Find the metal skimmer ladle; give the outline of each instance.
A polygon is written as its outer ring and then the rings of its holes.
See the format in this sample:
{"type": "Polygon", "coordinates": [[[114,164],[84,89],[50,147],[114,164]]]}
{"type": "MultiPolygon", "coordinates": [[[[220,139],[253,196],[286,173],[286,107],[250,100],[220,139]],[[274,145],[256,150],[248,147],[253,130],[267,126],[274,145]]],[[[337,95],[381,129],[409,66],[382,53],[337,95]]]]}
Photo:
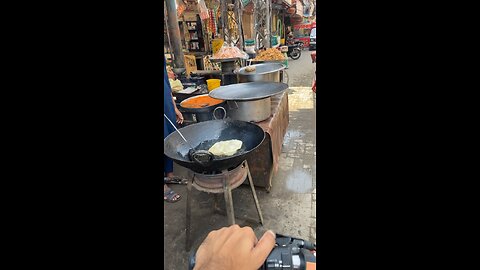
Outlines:
{"type": "Polygon", "coordinates": [[[186,139],[183,135],[176,127],[170,119],[164,114],[164,116],[167,120],[174,128],[179,134],[182,138],[187,144],[190,148],[189,153],[188,153],[191,160],[206,166],[207,162],[208,163],[212,160],[213,160],[214,155],[210,152],[206,150],[195,150],[192,146],[186,139]]]}

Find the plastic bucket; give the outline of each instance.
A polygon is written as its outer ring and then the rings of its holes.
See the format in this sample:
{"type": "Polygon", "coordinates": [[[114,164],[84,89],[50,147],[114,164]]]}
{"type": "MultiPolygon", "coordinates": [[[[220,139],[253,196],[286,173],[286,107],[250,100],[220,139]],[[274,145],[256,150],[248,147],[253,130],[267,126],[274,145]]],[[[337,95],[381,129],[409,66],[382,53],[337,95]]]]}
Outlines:
{"type": "Polygon", "coordinates": [[[209,79],[205,81],[207,82],[207,87],[209,92],[215,89],[216,88],[220,87],[221,84],[221,80],[219,79],[209,79]]]}

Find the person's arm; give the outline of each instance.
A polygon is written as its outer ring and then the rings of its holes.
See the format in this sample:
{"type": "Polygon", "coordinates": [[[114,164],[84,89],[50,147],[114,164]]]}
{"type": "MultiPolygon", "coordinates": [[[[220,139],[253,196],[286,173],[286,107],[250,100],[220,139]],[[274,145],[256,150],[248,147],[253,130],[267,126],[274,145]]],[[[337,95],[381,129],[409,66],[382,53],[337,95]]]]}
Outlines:
{"type": "Polygon", "coordinates": [[[172,94],[172,101],[175,109],[177,109],[175,100],[172,92],[171,96],[172,94]]]}
{"type": "Polygon", "coordinates": [[[172,93],[172,101],[173,103],[176,116],[177,123],[183,123],[184,119],[182,114],[178,109],[176,105],[176,103],[174,99],[174,98],[172,93]]]}
{"type": "Polygon", "coordinates": [[[210,232],[197,251],[196,256],[196,261],[194,270],[220,270],[224,269],[233,270],[258,270],[263,264],[275,245],[275,234],[271,231],[267,231],[259,241],[250,227],[246,227],[240,228],[237,224],[232,226],[215,231],[210,232]]]}

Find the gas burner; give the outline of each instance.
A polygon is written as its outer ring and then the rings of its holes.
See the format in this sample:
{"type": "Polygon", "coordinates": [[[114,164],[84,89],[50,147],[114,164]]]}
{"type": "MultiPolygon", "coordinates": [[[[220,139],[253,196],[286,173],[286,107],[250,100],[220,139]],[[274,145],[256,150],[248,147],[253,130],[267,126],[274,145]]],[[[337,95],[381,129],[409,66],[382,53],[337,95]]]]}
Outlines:
{"type": "Polygon", "coordinates": [[[224,180],[227,179],[231,189],[234,189],[241,185],[247,177],[248,173],[245,160],[238,166],[234,168],[227,170],[223,172],[217,172],[210,174],[199,174],[195,173],[194,178],[193,185],[197,190],[210,193],[224,193],[224,180]]]}

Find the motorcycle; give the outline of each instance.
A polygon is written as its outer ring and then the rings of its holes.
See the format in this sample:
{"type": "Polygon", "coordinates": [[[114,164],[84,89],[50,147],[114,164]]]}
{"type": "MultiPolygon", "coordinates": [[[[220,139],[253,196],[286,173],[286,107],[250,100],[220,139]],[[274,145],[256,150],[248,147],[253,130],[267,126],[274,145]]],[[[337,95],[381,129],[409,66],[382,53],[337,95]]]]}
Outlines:
{"type": "Polygon", "coordinates": [[[295,39],[294,41],[294,45],[298,45],[298,47],[300,50],[304,50],[304,42],[298,39],[295,39]]]}
{"type": "Polygon", "coordinates": [[[287,56],[293,58],[291,59],[295,60],[299,59],[301,55],[301,51],[298,45],[288,45],[288,47],[287,56]]]}
{"type": "Polygon", "coordinates": [[[287,40],[287,44],[286,44],[287,46],[292,45],[297,45],[300,50],[303,50],[304,48],[304,42],[299,39],[293,38],[288,38],[287,40]]]}

